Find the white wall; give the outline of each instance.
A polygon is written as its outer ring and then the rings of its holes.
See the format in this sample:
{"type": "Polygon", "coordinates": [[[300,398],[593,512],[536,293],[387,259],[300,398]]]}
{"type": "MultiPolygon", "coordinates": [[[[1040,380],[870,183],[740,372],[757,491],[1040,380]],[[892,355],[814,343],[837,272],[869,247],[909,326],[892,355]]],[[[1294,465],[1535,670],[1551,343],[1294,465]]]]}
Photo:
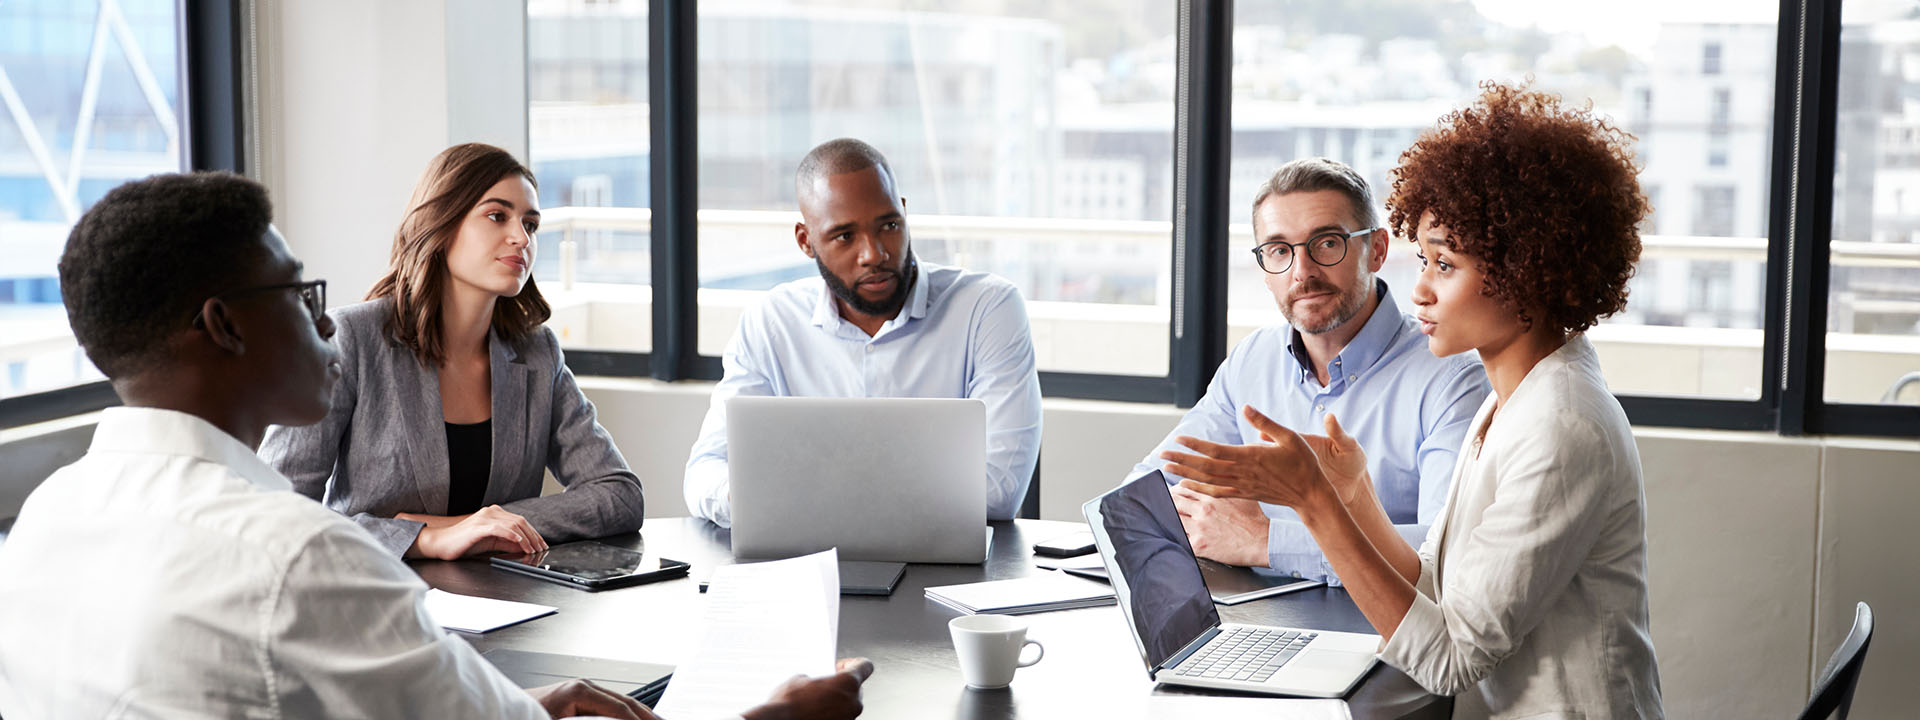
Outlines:
{"type": "Polygon", "coordinates": [[[335,306],[360,300],[384,269],[393,238],[413,186],[433,156],[450,145],[473,141],[497,144],[526,159],[525,10],[522,0],[331,0],[327,2],[260,3],[260,179],[268,185],[276,205],[276,220],[295,254],[307,264],[306,277],[330,280],[330,302],[335,306]]]}

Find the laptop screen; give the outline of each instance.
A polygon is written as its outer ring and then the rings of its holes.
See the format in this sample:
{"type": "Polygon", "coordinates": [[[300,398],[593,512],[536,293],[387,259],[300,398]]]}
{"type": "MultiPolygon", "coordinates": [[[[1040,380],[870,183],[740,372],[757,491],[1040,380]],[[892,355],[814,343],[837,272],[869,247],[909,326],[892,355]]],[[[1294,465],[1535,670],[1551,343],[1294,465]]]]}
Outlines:
{"type": "Polygon", "coordinates": [[[1163,475],[1157,470],[1089,501],[1082,507],[1121,608],[1149,670],[1156,669],[1203,632],[1219,624],[1219,618],[1197,562],[1178,517],[1163,475]]]}

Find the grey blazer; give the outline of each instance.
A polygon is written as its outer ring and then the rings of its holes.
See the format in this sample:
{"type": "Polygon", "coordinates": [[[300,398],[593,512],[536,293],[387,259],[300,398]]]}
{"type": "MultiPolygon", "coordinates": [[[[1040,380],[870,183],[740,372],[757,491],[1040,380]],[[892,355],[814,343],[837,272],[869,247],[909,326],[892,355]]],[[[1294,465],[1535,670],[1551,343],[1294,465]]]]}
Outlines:
{"type": "MultiPolygon", "coordinates": [[[[410,351],[384,335],[392,302],[382,299],[331,309],[344,375],[334,388],[327,417],[315,426],[269,428],[259,454],[289,479],[296,490],[350,517],[397,556],[411,547],[423,524],[393,518],[398,513],[446,514],[449,496],[448,453],[437,372],[422,366],[410,351]]],[[[518,347],[495,334],[490,336],[492,396],[492,458],[484,504],[499,505],[526,518],[550,543],[638,530],[643,519],[643,496],[639,481],[596,418],[594,407],[578,388],[551,330],[543,327],[518,347]],[[541,498],[545,469],[550,469],[566,491],[541,498]]]]}

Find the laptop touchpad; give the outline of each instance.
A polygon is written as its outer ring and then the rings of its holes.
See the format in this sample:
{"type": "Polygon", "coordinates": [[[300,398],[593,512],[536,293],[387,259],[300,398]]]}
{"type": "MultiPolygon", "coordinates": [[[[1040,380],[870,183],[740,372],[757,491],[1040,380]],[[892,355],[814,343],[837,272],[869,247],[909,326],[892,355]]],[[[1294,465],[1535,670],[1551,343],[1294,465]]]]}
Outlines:
{"type": "Polygon", "coordinates": [[[1373,662],[1375,656],[1371,653],[1318,649],[1307,649],[1286,666],[1289,682],[1308,685],[1327,684],[1337,685],[1353,677],[1373,662]]]}

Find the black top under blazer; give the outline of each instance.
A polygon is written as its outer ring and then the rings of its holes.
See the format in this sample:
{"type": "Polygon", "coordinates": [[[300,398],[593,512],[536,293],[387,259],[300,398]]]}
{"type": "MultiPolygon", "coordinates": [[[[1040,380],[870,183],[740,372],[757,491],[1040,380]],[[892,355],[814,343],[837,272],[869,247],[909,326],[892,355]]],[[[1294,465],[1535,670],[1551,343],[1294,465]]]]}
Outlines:
{"type": "MultiPolygon", "coordinates": [[[[384,325],[393,312],[391,300],[381,299],[331,309],[343,373],[333,392],[327,417],[315,426],[269,428],[259,455],[289,479],[296,490],[352,518],[396,556],[412,546],[423,524],[393,518],[397,513],[447,514],[449,495],[448,453],[437,371],[423,366],[412,352],[386,335],[384,325]]],[[[526,518],[551,544],[638,530],[644,514],[641,484],[596,418],[594,406],[577,387],[552,331],[543,325],[517,346],[493,332],[489,337],[492,396],[492,452],[484,505],[499,505],[526,518]],[[541,498],[545,470],[550,470],[566,491],[541,498]]]]}

